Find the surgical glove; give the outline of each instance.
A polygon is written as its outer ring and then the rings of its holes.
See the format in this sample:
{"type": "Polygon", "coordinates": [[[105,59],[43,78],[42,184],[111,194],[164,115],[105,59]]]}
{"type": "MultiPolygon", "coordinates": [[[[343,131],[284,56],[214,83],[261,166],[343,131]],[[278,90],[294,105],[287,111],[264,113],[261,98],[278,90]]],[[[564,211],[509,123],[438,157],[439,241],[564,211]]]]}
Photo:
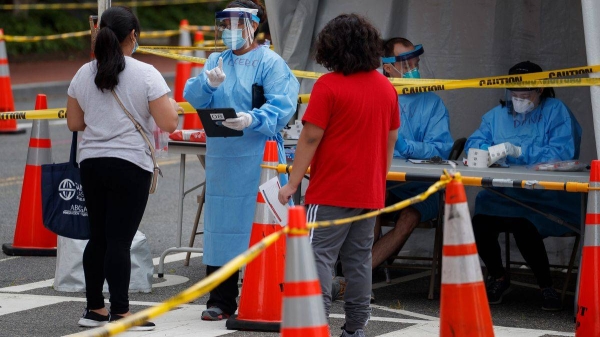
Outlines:
{"type": "Polygon", "coordinates": [[[217,88],[221,83],[223,83],[226,78],[226,76],[224,72],[223,71],[223,61],[222,57],[219,57],[218,62],[218,66],[214,68],[211,70],[205,70],[208,85],[213,88],[217,88]]]}
{"type": "Polygon", "coordinates": [[[506,143],[502,143],[505,145],[506,149],[507,156],[512,156],[510,157],[518,158],[522,153],[521,147],[517,146],[514,145],[508,142],[504,142],[506,143]]]}
{"type": "Polygon", "coordinates": [[[252,117],[249,113],[243,112],[238,112],[237,114],[238,118],[229,118],[222,122],[223,125],[229,128],[240,131],[244,129],[245,128],[249,127],[252,122],[252,117]]]}
{"type": "Polygon", "coordinates": [[[403,137],[398,137],[398,138],[395,145],[396,150],[402,155],[407,149],[408,147],[408,145],[406,141],[403,137]]]}

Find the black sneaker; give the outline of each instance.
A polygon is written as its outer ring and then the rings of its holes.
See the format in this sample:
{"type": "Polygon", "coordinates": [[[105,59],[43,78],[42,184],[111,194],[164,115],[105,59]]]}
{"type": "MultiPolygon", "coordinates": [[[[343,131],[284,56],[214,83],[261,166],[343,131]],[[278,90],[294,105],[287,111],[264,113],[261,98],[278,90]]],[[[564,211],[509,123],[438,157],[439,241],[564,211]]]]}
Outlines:
{"type": "MultiPolygon", "coordinates": [[[[130,328],[126,330],[130,331],[151,331],[155,329],[155,324],[151,322],[147,321],[139,325],[135,325],[130,328]]],[[[126,316],[116,315],[118,314],[114,314],[110,315],[110,322],[113,322],[124,318],[126,316]]]]}
{"type": "Polygon", "coordinates": [[[486,290],[489,304],[498,304],[502,303],[503,296],[507,294],[512,290],[510,286],[510,281],[507,277],[503,280],[497,280],[493,279],[489,281],[486,290]]]}
{"type": "Polygon", "coordinates": [[[78,325],[84,327],[97,327],[102,326],[109,322],[110,314],[105,316],[99,314],[95,312],[91,311],[86,308],[83,313],[82,317],[78,320],[78,325]]]}
{"type": "Polygon", "coordinates": [[[546,288],[541,290],[541,291],[543,298],[543,302],[542,309],[548,311],[558,311],[562,309],[562,304],[559,296],[557,292],[552,288],[546,288]]]}

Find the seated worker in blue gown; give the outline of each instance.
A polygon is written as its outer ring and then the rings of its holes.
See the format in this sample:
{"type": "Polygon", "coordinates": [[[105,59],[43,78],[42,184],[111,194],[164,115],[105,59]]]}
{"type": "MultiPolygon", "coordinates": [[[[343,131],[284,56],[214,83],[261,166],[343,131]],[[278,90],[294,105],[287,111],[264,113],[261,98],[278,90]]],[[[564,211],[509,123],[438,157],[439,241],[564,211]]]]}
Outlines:
{"type": "MultiPolygon", "coordinates": [[[[410,159],[429,159],[435,156],[447,159],[453,145],[453,141],[449,129],[449,114],[441,98],[433,92],[398,95],[401,124],[394,150],[394,157],[410,159]]],[[[437,216],[439,207],[439,194],[436,193],[422,202],[410,206],[393,215],[396,223],[395,227],[380,238],[381,226],[379,217],[376,221],[372,254],[372,268],[376,268],[391,256],[397,254],[402,248],[414,229],[418,224],[432,219],[437,216]]],[[[384,44],[384,53],[383,64],[384,76],[395,78],[420,78],[420,62],[423,69],[423,46],[419,45],[415,46],[407,39],[400,37],[388,39],[384,44]]],[[[388,188],[393,187],[388,192],[386,204],[392,204],[412,197],[425,191],[432,184],[416,182],[388,182],[388,188]]],[[[333,278],[334,290],[342,289],[345,282],[344,278],[333,278]]],[[[429,69],[424,69],[426,75],[432,75],[429,69]]]]}
{"type": "MultiPolygon", "coordinates": [[[[553,88],[506,89],[506,100],[484,115],[480,127],[468,139],[465,146],[466,151],[473,148],[493,151],[493,146],[504,146],[506,154],[505,162],[509,165],[531,165],[547,162],[563,160],[578,159],[580,150],[581,128],[568,107],[555,97],[553,88]]],[[[538,213],[532,211],[490,191],[484,190],[477,195],[475,206],[475,214],[472,220],[478,253],[487,268],[490,278],[487,287],[488,300],[490,304],[499,304],[510,289],[510,278],[503,266],[498,238],[500,232],[508,231],[513,233],[518,249],[536,277],[543,299],[542,310],[560,310],[562,306],[557,292],[553,289],[548,258],[543,240],[546,236],[559,236],[571,231],[567,228],[538,213]]],[[[543,212],[554,215],[572,224],[580,224],[580,196],[572,193],[508,188],[495,188],[493,189],[543,212]]],[[[526,60],[509,69],[509,75],[542,72],[542,67],[526,60]]]]}

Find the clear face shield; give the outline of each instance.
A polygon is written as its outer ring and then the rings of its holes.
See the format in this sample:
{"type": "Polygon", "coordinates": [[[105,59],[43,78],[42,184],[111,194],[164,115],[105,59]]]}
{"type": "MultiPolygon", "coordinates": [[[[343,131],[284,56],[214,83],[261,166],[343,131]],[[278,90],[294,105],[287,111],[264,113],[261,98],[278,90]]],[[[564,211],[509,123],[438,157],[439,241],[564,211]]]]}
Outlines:
{"type": "Polygon", "coordinates": [[[259,23],[259,20],[257,16],[258,10],[246,8],[228,8],[223,11],[215,13],[215,35],[216,39],[221,38],[226,46],[232,50],[237,50],[249,47],[254,42],[254,33],[253,22],[259,23]]]}
{"type": "Polygon", "coordinates": [[[391,77],[400,78],[420,78],[431,79],[435,78],[434,74],[430,67],[424,54],[424,50],[422,45],[415,45],[414,49],[403,52],[396,56],[382,58],[384,65],[389,64],[384,69],[391,77]]]}
{"type": "Polygon", "coordinates": [[[525,88],[515,90],[505,89],[505,100],[509,108],[509,112],[513,114],[513,116],[524,115],[532,111],[539,105],[541,95],[543,88],[525,88]]]}

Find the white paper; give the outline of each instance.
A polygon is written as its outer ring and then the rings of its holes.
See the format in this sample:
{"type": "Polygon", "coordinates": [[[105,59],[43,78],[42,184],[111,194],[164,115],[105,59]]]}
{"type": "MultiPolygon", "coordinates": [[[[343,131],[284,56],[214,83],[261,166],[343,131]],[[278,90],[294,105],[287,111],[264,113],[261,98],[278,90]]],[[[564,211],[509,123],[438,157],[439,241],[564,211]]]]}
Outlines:
{"type": "Polygon", "coordinates": [[[263,197],[271,213],[274,217],[277,222],[282,226],[286,226],[288,221],[288,209],[287,204],[283,205],[279,202],[278,197],[278,193],[281,188],[278,177],[274,177],[263,184],[259,186],[259,190],[263,197]]]}
{"type": "Polygon", "coordinates": [[[507,157],[507,152],[506,145],[503,143],[497,145],[491,146],[488,148],[489,154],[489,165],[491,165],[497,162],[501,165],[500,161],[505,158],[507,157]]]}
{"type": "Polygon", "coordinates": [[[489,155],[488,151],[483,150],[475,148],[470,148],[468,151],[468,160],[467,158],[468,166],[471,167],[486,168],[490,165],[489,160],[489,155]]]}

